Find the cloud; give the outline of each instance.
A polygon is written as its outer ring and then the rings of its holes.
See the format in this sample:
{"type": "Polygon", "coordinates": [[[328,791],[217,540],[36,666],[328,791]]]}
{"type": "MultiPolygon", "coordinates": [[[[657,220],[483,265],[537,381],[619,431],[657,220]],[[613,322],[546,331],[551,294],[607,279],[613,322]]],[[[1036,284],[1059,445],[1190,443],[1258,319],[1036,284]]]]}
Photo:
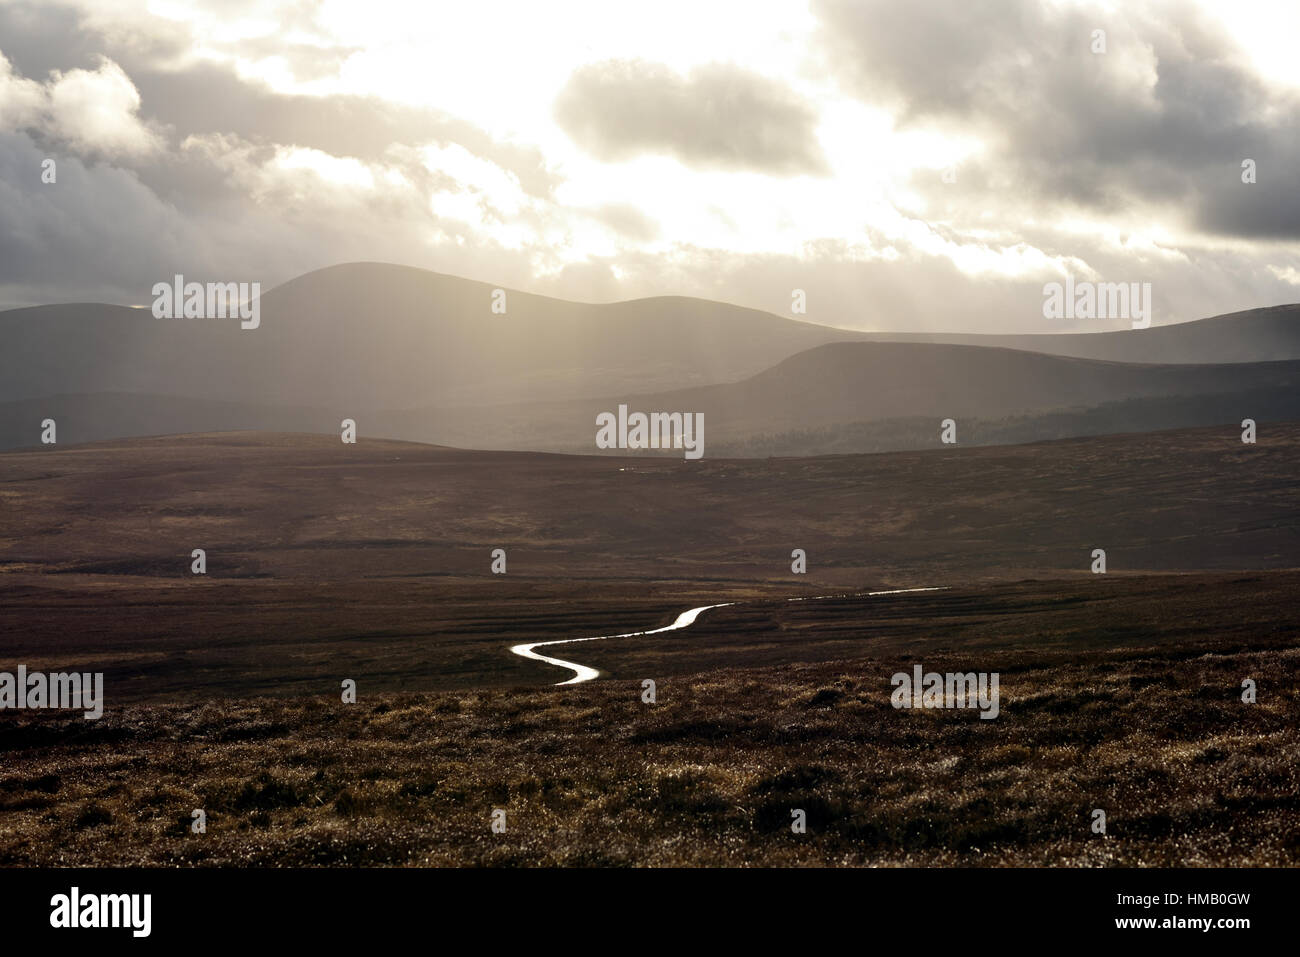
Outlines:
{"type": "Polygon", "coordinates": [[[1157,323],[1294,300],[1300,261],[1294,243],[1299,192],[1294,93],[1262,81],[1247,58],[1193,8],[1141,2],[1114,10],[1048,2],[816,2],[816,19],[774,13],[756,41],[654,47],[632,34],[602,48],[596,23],[591,55],[620,57],[585,66],[561,43],[546,73],[503,62],[492,95],[451,98],[467,111],[456,116],[399,87],[349,85],[348,45],[362,38],[313,25],[311,4],[291,4],[298,27],[269,31],[258,10],[197,2],[172,19],[138,7],[0,2],[0,161],[0,305],[67,300],[146,301],[151,284],[175,273],[275,284],[321,266],[353,260],[386,260],[582,300],[673,294],[716,298],[786,314],[793,287],[808,290],[811,320],[864,328],[1047,331],[1041,316],[1041,284],[1067,268],[1079,275],[1154,283],[1157,323]],[[501,106],[503,91],[533,85],[529,124],[518,128],[501,106]],[[293,72],[323,82],[275,86],[244,61],[259,65],[283,58],[293,72]],[[58,158],[58,184],[41,183],[40,162],[58,158]],[[1240,184],[1240,161],[1258,162],[1258,184],[1240,184]],[[1091,30],[1107,29],[1108,53],[1090,53],[1091,30]],[[941,169],[956,162],[956,182],[943,183],[941,169]],[[705,63],[721,49],[729,63],[705,63]]]}
{"type": "Polygon", "coordinates": [[[591,216],[620,235],[636,241],[651,242],[660,236],[661,231],[658,223],[634,205],[626,203],[612,203],[603,205],[590,211],[591,216]]]}
{"type": "Polygon", "coordinates": [[[9,60],[0,51],[0,131],[20,129],[31,126],[39,122],[46,103],[46,93],[40,84],[18,75],[9,60]]]}
{"type": "Polygon", "coordinates": [[[140,96],[130,79],[116,63],[104,58],[95,72],[77,69],[64,73],[54,72],[48,88],[51,133],[82,153],[137,157],[147,155],[161,148],[163,140],[142,122],[139,116],[140,96]]]}
{"type": "Polygon", "coordinates": [[[112,300],[129,303],[141,297],[131,295],[130,285],[151,275],[164,275],[170,258],[182,250],[193,249],[197,234],[175,210],[163,203],[129,171],[104,164],[86,164],[74,156],[58,157],[56,184],[43,183],[41,163],[49,154],[24,134],[0,131],[0,252],[0,288],[7,303],[112,300]]]}
{"type": "Polygon", "coordinates": [[[277,143],[321,150],[329,154],[368,160],[381,159],[394,144],[419,145],[430,143],[459,144],[514,174],[525,191],[540,198],[551,195],[559,180],[548,168],[540,150],[532,146],[498,142],[473,123],[436,110],[412,108],[373,97],[348,95],[318,96],[278,94],[257,83],[241,79],[230,67],[198,62],[179,70],[140,69],[135,76],[149,114],[177,131],[179,138],[207,133],[233,134],[253,142],[277,143]]]}
{"type": "Polygon", "coordinates": [[[156,152],[163,147],[163,139],[139,117],[140,95],[120,66],[106,58],[101,58],[96,70],[75,69],[51,72],[49,80],[42,83],[18,76],[9,61],[0,52],[0,130],[32,129],[54,142],[87,157],[140,158],[156,152]]]}
{"type": "Polygon", "coordinates": [[[642,61],[613,61],[585,66],[574,73],[557,98],[554,114],[558,123],[579,145],[601,160],[620,160],[646,153],[670,154],[689,165],[707,168],[745,169],[778,175],[825,173],[827,167],[816,135],[817,115],[814,108],[774,81],[732,66],[716,64],[697,68],[684,77],[663,66],[642,61]]]}
{"type": "Polygon", "coordinates": [[[966,194],[968,214],[976,217],[991,201],[1015,208],[1017,194],[1034,204],[1038,217],[1074,208],[1109,216],[1138,210],[1174,224],[1225,236],[1269,239],[1300,238],[1300,100],[1291,92],[1270,88],[1252,69],[1248,58],[1193,6],[1162,3],[1118,9],[1051,5],[1021,0],[975,0],[955,6],[943,0],[913,0],[905,6],[878,0],[820,0],[816,5],[831,68],[845,89],[864,100],[890,108],[900,126],[933,126],[976,136],[986,148],[952,190],[925,179],[934,195],[966,194]],[[1252,158],[1271,175],[1251,187],[1241,183],[1241,160],[1252,158]],[[1092,53],[1093,30],[1106,31],[1106,53],[1092,53]]]}

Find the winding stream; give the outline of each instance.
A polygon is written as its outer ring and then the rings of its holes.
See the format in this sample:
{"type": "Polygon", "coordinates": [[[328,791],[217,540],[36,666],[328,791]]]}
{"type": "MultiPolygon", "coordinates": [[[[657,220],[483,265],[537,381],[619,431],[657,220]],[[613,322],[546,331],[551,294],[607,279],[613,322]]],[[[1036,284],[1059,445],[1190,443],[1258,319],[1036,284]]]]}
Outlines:
{"type": "MultiPolygon", "coordinates": [[[[573,671],[574,677],[556,683],[557,686],[582,683],[597,678],[600,672],[596,669],[580,664],[536,653],[534,649],[563,644],[652,635],[688,627],[694,623],[700,615],[709,610],[739,604],[739,602],[728,602],[692,608],[680,614],[672,624],[657,629],[591,637],[563,639],[514,645],[510,649],[514,654],[573,671]]],[[[947,586],[898,589],[870,592],[863,594],[845,594],[825,596],[799,597],[784,599],[791,602],[880,596],[946,590],[947,586]]]]}

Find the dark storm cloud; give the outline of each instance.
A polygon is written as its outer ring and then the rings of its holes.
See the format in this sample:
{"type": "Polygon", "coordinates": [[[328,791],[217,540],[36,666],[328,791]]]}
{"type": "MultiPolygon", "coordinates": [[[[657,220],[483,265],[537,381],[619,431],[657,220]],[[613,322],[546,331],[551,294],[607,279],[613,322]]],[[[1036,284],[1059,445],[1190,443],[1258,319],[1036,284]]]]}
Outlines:
{"type": "Polygon", "coordinates": [[[499,143],[472,123],[438,111],[409,108],[369,97],[341,95],[328,97],[284,95],[240,79],[229,67],[201,63],[180,72],[140,70],[132,76],[141,95],[141,113],[174,128],[178,141],[191,134],[220,133],[234,135],[254,143],[272,143],[313,148],[337,156],[350,156],[369,161],[383,159],[393,145],[419,145],[431,142],[455,143],[515,174],[523,191],[538,197],[550,197],[559,179],[548,169],[539,150],[530,147],[499,143]]]}
{"type": "Polygon", "coordinates": [[[555,120],[580,145],[599,159],[619,160],[646,153],[671,154],[688,165],[782,174],[823,173],[827,167],[816,136],[817,114],[811,106],[780,85],[756,74],[726,65],[709,65],[682,77],[665,66],[639,61],[610,61],[586,66],[575,72],[556,100],[555,120]]]}
{"type": "MultiPolygon", "coordinates": [[[[541,198],[550,198],[559,180],[548,168],[538,148],[498,142],[472,122],[435,110],[422,110],[362,96],[317,97],[279,94],[256,82],[242,80],[230,66],[200,61],[178,69],[157,65],[188,51],[191,40],[182,29],[156,20],[148,37],[136,31],[105,35],[84,23],[79,12],[55,4],[0,5],[0,49],[21,75],[43,81],[52,70],[95,69],[103,55],[122,66],[141,95],[140,116],[147,122],[169,128],[173,147],[192,134],[221,133],[254,143],[309,147],[338,156],[350,156],[367,161],[382,159],[392,145],[457,144],[515,174],[525,192],[541,198]]],[[[284,56],[300,79],[334,73],[354,48],[285,44],[275,37],[246,41],[245,53],[284,56]]],[[[191,188],[199,195],[220,188],[204,170],[194,170],[196,179],[189,185],[183,168],[150,163],[140,171],[145,181],[176,196],[191,188]]],[[[282,14],[285,26],[310,24],[310,3],[296,13],[282,14]]]]}
{"type": "Polygon", "coordinates": [[[41,183],[41,163],[48,155],[23,134],[0,131],[0,193],[7,197],[0,205],[0,288],[9,288],[6,305],[16,301],[65,301],[83,296],[83,290],[107,289],[117,293],[118,301],[131,302],[123,277],[162,275],[166,263],[161,251],[182,234],[180,219],[130,172],[106,166],[86,166],[74,158],[58,157],[57,184],[41,183]]]}
{"type": "Polygon", "coordinates": [[[1062,9],[1022,0],[973,0],[963,4],[926,0],[900,4],[878,0],[821,0],[814,7],[822,20],[828,59],[842,84],[860,98],[892,108],[900,125],[938,127],[977,135],[990,150],[976,174],[958,180],[964,190],[981,181],[998,183],[1003,190],[1024,190],[1043,202],[1074,203],[1106,214],[1145,203],[1180,206],[1193,226],[1215,233],[1261,239],[1300,238],[1300,103],[1294,95],[1268,88],[1251,70],[1243,55],[1196,10],[1184,5],[1156,6],[1145,16],[1124,8],[1114,14],[1077,8],[1062,9]],[[1241,183],[1241,161],[1254,159],[1261,170],[1255,186],[1241,183]],[[1093,29],[1106,30],[1107,52],[1090,50],[1093,29]]]}
{"type": "MultiPolygon", "coordinates": [[[[362,96],[313,97],[280,95],[258,83],[241,80],[228,66],[172,59],[190,48],[188,35],[172,36],[166,24],[150,39],[132,30],[102,33],[68,8],[52,5],[0,5],[0,52],[12,62],[16,74],[48,87],[52,71],[96,70],[105,58],[121,66],[141,97],[136,117],[157,137],[159,149],[102,156],[91,143],[70,140],[42,104],[41,113],[0,132],[0,260],[0,308],[36,302],[92,299],[128,303],[141,301],[153,282],[174,272],[258,276],[269,285],[332,262],[378,258],[399,263],[425,244],[429,228],[440,225],[427,200],[434,190],[463,188],[424,164],[419,148],[429,143],[460,146],[514,174],[525,193],[546,199],[560,182],[535,147],[498,142],[471,122],[439,111],[414,109],[362,96]],[[341,200],[335,195],[299,194],[272,172],[278,149],[310,147],[337,157],[352,157],[400,172],[410,186],[387,187],[341,200]],[[48,157],[58,161],[57,183],[41,183],[41,162],[48,157]]],[[[482,250],[443,252],[443,268],[469,275],[501,273],[523,284],[528,253],[505,253],[486,244],[482,250]]],[[[326,69],[347,51],[294,46],[297,67],[326,69]]]]}
{"type": "MultiPolygon", "coordinates": [[[[702,295],[785,313],[791,288],[807,288],[817,321],[882,328],[1041,330],[1040,281],[967,273],[930,245],[866,225],[865,245],[895,256],[866,262],[852,237],[808,235],[801,254],[759,254],[692,244],[669,210],[661,214],[635,190],[584,206],[557,201],[562,181],[539,147],[496,140],[482,127],[492,116],[456,116],[363,96],[287,97],[212,61],[194,60],[194,27],[155,17],[83,16],[53,3],[0,2],[0,50],[45,91],[40,110],[12,110],[23,121],[0,133],[0,305],[72,300],[147,303],[152,283],[177,273],[275,284],[322,265],[355,260],[392,261],[582,300],[668,294],[702,295]],[[102,55],[123,69],[141,100],[113,110],[146,127],[157,148],[96,154],[92,137],[77,138],[78,110],[55,116],[49,71],[100,70],[102,55]],[[446,169],[429,169],[427,144],[457,145],[513,174],[530,198],[497,211],[485,181],[458,182],[466,158],[451,150],[446,169]],[[577,226],[580,218],[614,232],[617,252],[561,262],[553,237],[577,226]],[[316,175],[313,157],[294,168],[293,145],[360,160],[375,174],[372,188],[316,175]],[[483,214],[478,224],[440,213],[447,193],[470,194],[483,214]],[[39,182],[44,157],[58,159],[58,184],[39,182]],[[519,228],[504,246],[500,222],[519,228]]],[[[952,246],[1078,258],[1101,275],[1128,275],[1137,263],[1158,288],[1157,322],[1294,299],[1295,287],[1283,278],[1297,262],[1282,248],[1181,249],[1180,215],[1228,235],[1287,238],[1296,235],[1295,106],[1264,86],[1224,43],[1181,8],[1153,20],[1122,7],[1108,23],[1077,12],[1019,2],[879,5],[864,1],[819,6],[827,30],[802,66],[810,74],[822,62],[854,97],[889,107],[900,124],[970,133],[987,147],[947,186],[929,169],[893,205],[952,246]],[[1175,235],[1171,249],[1129,248],[1059,227],[1079,206],[1109,214],[1152,205],[1152,222],[1175,235]],[[1096,58],[1087,49],[1090,30],[1108,29],[1110,53],[1096,58]],[[1240,185],[1240,160],[1259,162],[1259,186],[1240,185]],[[925,208],[902,210],[918,194],[925,208]]],[[[605,159],[647,153],[672,155],[696,168],[790,174],[825,172],[815,108],[772,80],[734,67],[712,66],[684,76],[660,66],[623,62],[579,69],[556,102],[556,115],[579,144],[605,159]]],[[[240,53],[283,55],[299,78],[332,74],[352,48],[287,44],[253,38],[240,53]]],[[[701,210],[739,232],[737,209],[701,196],[701,210]]],[[[304,1],[290,35],[328,37],[304,1]]],[[[830,179],[805,186],[836,189],[830,179]]]]}
{"type": "Polygon", "coordinates": [[[106,37],[83,22],[83,15],[73,8],[52,3],[0,3],[0,46],[20,74],[35,79],[44,79],[52,70],[94,69],[101,55],[108,55],[130,73],[137,65],[181,55],[190,47],[190,36],[178,25],[159,19],[149,35],[133,32],[106,37]]]}
{"type": "MultiPolygon", "coordinates": [[[[423,256],[411,256],[424,248],[422,238],[436,221],[421,202],[406,204],[397,209],[351,204],[340,210],[321,197],[286,216],[283,205],[249,203],[237,194],[180,207],[159,196],[136,172],[101,163],[87,164],[72,156],[57,156],[57,183],[41,183],[41,162],[48,154],[23,133],[0,132],[0,239],[0,308],[52,302],[101,301],[128,304],[149,303],[152,284],[178,273],[211,279],[262,281],[264,290],[316,268],[338,262],[371,260],[431,267],[423,256]]],[[[530,250],[501,250],[486,244],[444,245],[434,267],[453,274],[517,286],[528,284],[530,250]]]]}
{"type": "Polygon", "coordinates": [[[93,69],[101,46],[95,38],[79,30],[79,17],[75,10],[61,7],[19,4],[0,6],[0,47],[18,72],[28,77],[42,78],[52,70],[78,68],[93,69]]]}

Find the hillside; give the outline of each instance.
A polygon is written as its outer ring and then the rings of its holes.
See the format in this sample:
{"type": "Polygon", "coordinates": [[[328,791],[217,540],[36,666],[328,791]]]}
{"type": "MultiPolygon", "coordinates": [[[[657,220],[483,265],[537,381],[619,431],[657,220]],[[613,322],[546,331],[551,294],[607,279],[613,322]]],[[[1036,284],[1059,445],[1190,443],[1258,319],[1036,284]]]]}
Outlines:
{"type": "Polygon", "coordinates": [[[959,441],[1034,441],[1078,435],[1234,423],[1246,417],[1277,420],[1300,416],[1300,361],[1211,365],[1151,365],[1086,360],[975,346],[886,342],[831,344],[798,354],[757,375],[738,382],[646,395],[612,395],[596,400],[380,413],[369,419],[369,428],[383,435],[465,446],[594,452],[595,415],[627,403],[629,411],[691,411],[705,414],[706,446],[719,454],[800,454],[810,451],[805,433],[840,437],[833,452],[883,451],[937,445],[940,419],[951,418],[962,424],[959,441]]]}
{"type": "Polygon", "coordinates": [[[725,381],[751,375],[801,350],[856,335],[726,304],[686,298],[647,299],[604,305],[569,302],[508,290],[505,315],[492,314],[492,285],[407,267],[355,262],[314,272],[263,293],[259,329],[242,330],[236,320],[170,320],[154,318],[150,310],[94,304],[44,306],[0,312],[0,333],[7,345],[0,355],[0,402],[55,395],[115,392],[174,396],[260,405],[365,409],[593,396],[624,388],[646,391],[725,381]]]}
{"type": "Polygon", "coordinates": [[[1092,333],[1013,335],[945,333],[869,333],[866,338],[875,341],[928,342],[1006,348],[1080,358],[1139,363],[1239,363],[1300,359],[1300,304],[1285,304],[1156,327],[1092,333]]]}
{"type": "Polygon", "coordinates": [[[718,302],[674,296],[605,304],[574,303],[506,289],[506,315],[491,312],[493,285],[413,268],[375,263],[352,263],[317,270],[263,293],[260,329],[241,330],[236,320],[156,320],[149,309],[100,304],[48,305],[0,312],[0,402],[60,395],[131,393],[241,403],[262,407],[389,409],[546,401],[675,390],[742,380],[802,352],[827,343],[876,340],[964,344],[1124,362],[1205,364],[1300,359],[1300,306],[1281,306],[1152,329],[1090,334],[1018,336],[854,332],[849,327],[888,324],[888,317],[855,314],[827,318],[845,328],[835,328],[718,302]]]}
{"type": "MultiPolygon", "coordinates": [[[[0,312],[0,448],[26,447],[39,441],[41,421],[54,417],[65,444],[146,435],[235,430],[337,432],[342,418],[356,419],[368,435],[477,448],[594,452],[594,416],[624,403],[649,410],[704,412],[707,447],[726,455],[788,455],[923,448],[933,443],[936,417],[962,421],[962,441],[985,444],[1227,423],[1249,417],[1283,420],[1299,416],[1300,306],[1282,306],[1153,329],[1079,335],[1005,336],[856,333],[720,303],[676,297],[587,305],[507,290],[505,315],[492,313],[493,286],[413,268],[355,262],[319,270],[264,293],[257,330],[242,330],[236,320],[157,320],[149,309],[97,304],[54,305],[0,312]]],[[[867,319],[844,316],[845,326],[867,319]]]]}

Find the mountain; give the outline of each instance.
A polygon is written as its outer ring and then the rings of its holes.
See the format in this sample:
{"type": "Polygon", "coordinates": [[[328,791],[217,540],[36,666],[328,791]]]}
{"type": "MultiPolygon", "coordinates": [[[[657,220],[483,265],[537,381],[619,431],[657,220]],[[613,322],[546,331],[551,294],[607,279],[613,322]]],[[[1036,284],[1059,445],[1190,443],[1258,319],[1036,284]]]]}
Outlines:
{"type": "Polygon", "coordinates": [[[1287,304],[1238,312],[1205,319],[1149,328],[1095,333],[1008,335],[945,333],[870,333],[865,337],[872,341],[922,342],[1006,348],[1064,356],[1124,362],[1193,364],[1236,363],[1300,359],[1300,304],[1287,304]]]}
{"type": "Polygon", "coordinates": [[[743,381],[660,393],[611,395],[602,399],[375,413],[366,425],[372,434],[475,447],[594,452],[595,416],[625,403],[630,411],[701,412],[706,420],[706,447],[732,454],[803,454],[806,437],[782,442],[755,442],[760,437],[882,422],[863,441],[835,451],[871,451],[936,445],[941,418],[981,422],[986,432],[990,422],[1017,417],[1014,442],[1097,433],[1090,423],[1099,416],[1115,432],[1240,422],[1243,417],[1300,418],[1300,361],[1206,365],[1156,365],[1085,360],[978,346],[883,342],[830,344],[805,351],[743,381]],[[1110,410],[1126,402],[1138,425],[1131,429],[1110,410]]]}
{"type": "Polygon", "coordinates": [[[260,327],[245,331],[235,319],[158,320],[149,309],[100,304],[67,304],[0,311],[0,448],[35,444],[43,418],[56,418],[61,443],[178,432],[237,430],[337,432],[341,419],[356,418],[363,433],[470,447],[593,451],[595,415],[626,402],[635,410],[704,412],[713,454],[755,455],[884,450],[932,445],[937,417],[962,420],[964,442],[1014,442],[1107,432],[1222,424],[1245,416],[1291,418],[1300,348],[1300,306],[1281,306],[1146,330],[1027,336],[863,333],[808,323],[723,303],[675,297],[590,305],[504,290],[505,314],[493,313],[495,286],[394,264],[354,263],[312,272],[265,293],[259,300],[260,327]]]}
{"type": "Polygon", "coordinates": [[[574,303],[505,289],[505,315],[492,313],[493,285],[397,265],[352,263],[311,272],[263,294],[259,329],[243,331],[236,320],[172,320],[155,318],[149,309],[100,304],[64,304],[0,311],[0,402],[60,395],[135,393],[267,406],[329,408],[340,417],[357,410],[505,404],[667,391],[743,380],[805,350],[833,342],[895,341],[974,345],[1121,362],[1214,363],[1300,359],[1300,305],[1282,306],[1151,329],[1088,334],[1011,336],[960,334],[864,333],[809,323],[723,303],[674,296],[605,304],[574,303]]]}
{"type": "Polygon", "coordinates": [[[722,303],[673,297],[604,304],[575,303],[507,290],[504,316],[492,312],[494,286],[408,267],[365,263],[337,266],[311,273],[262,294],[259,329],[243,330],[237,320],[155,319],[150,310],[98,304],[69,304],[1,312],[0,401],[64,394],[130,392],[264,405],[330,407],[341,411],[440,404],[496,403],[600,395],[626,388],[647,391],[732,380],[753,374],[802,349],[860,335],[722,303]]]}
{"type": "Polygon", "coordinates": [[[356,419],[362,437],[383,437],[470,448],[594,453],[595,416],[627,404],[629,411],[698,412],[705,414],[707,454],[739,457],[887,451],[934,447],[941,418],[957,420],[962,445],[1007,444],[1080,436],[1240,423],[1247,416],[1263,423],[1300,419],[1300,361],[1206,365],[1161,365],[1103,362],[971,346],[913,343],[837,343],[810,349],[738,382],[656,393],[616,394],[596,399],[384,410],[348,409],[214,401],[181,396],[110,393],[53,396],[0,403],[0,449],[38,445],[43,419],[54,418],[63,445],[132,436],[240,430],[337,434],[343,417],[356,419]]]}

